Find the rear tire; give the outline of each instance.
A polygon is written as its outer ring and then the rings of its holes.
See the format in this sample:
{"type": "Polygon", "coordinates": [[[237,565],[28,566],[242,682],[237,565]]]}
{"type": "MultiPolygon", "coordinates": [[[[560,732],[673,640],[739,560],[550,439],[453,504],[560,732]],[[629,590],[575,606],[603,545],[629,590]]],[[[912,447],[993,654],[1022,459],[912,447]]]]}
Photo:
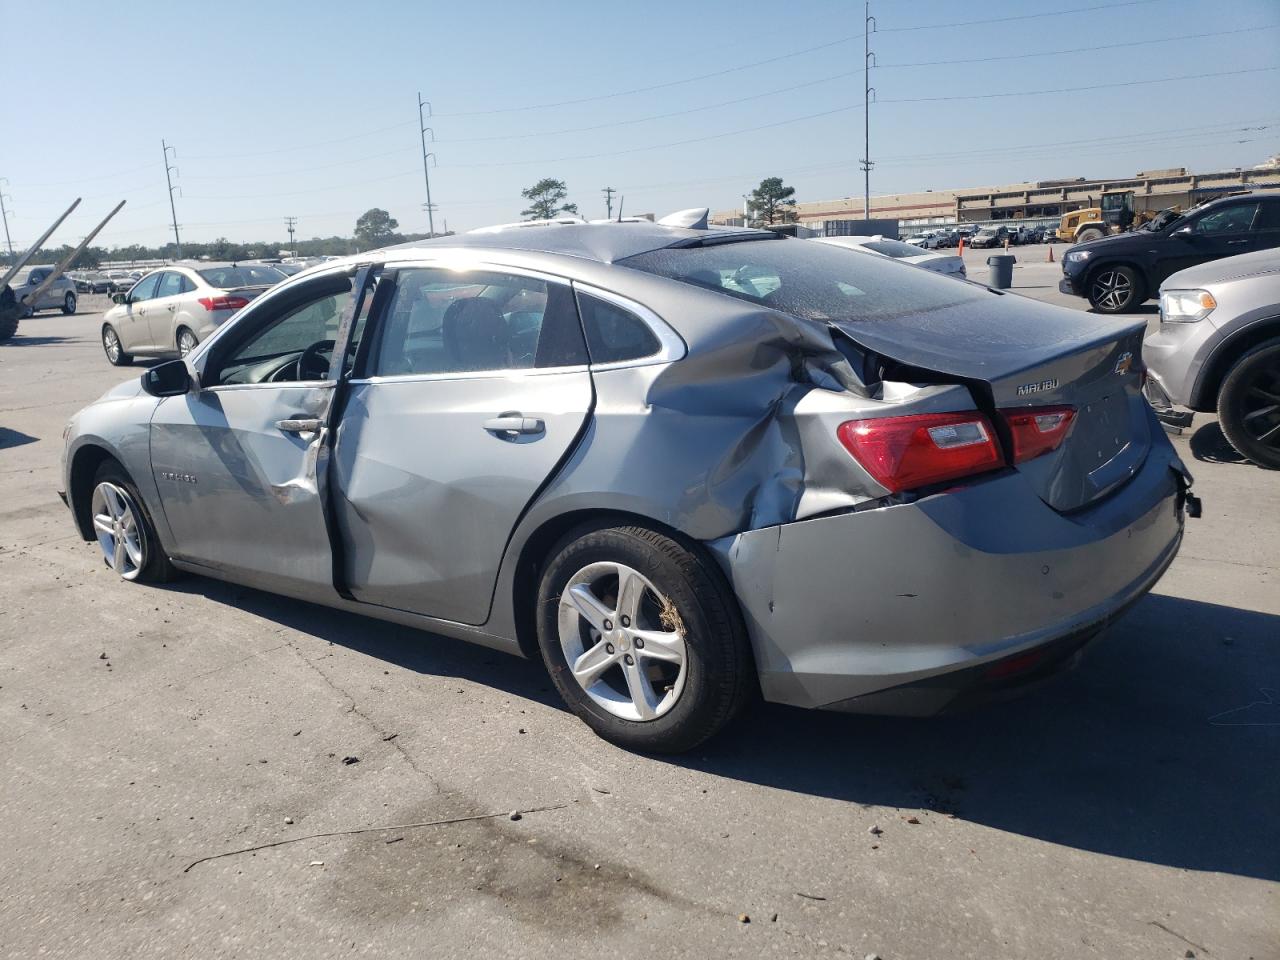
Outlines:
{"type": "Polygon", "coordinates": [[[0,342],[4,342],[16,335],[19,323],[19,319],[15,310],[12,315],[6,316],[0,316],[0,342]]]}
{"type": "Polygon", "coordinates": [[[1280,469],[1280,340],[1273,340],[1251,349],[1235,363],[1224,380],[1218,396],[1218,413],[1221,429],[1233,448],[1256,465],[1269,469],[1280,469]]]}
{"type": "Polygon", "coordinates": [[[1090,242],[1094,240],[1101,239],[1104,235],[1101,230],[1094,228],[1089,228],[1080,232],[1077,236],[1075,242],[1080,243],[1090,242]]]}
{"type": "Polygon", "coordinates": [[[741,710],[756,690],[753,660],[736,602],[718,569],[671,538],[640,526],[579,530],[559,543],[541,578],[537,611],[539,646],[549,674],[568,707],[601,737],[631,751],[672,753],[690,750],[722,730],[741,710]]]}
{"type": "Polygon", "coordinates": [[[1146,299],[1145,283],[1133,268],[1125,265],[1101,266],[1090,276],[1087,289],[1090,302],[1093,308],[1099,312],[1113,314],[1132,311],[1146,299]]]}
{"type": "Polygon", "coordinates": [[[111,325],[105,324],[102,330],[102,341],[105,354],[110,363],[115,366],[127,366],[132,364],[132,356],[124,352],[118,334],[111,325]]]}
{"type": "Polygon", "coordinates": [[[64,315],[74,315],[77,307],[77,299],[75,294],[68,292],[65,297],[63,302],[62,311],[64,315]]]}
{"type": "Polygon", "coordinates": [[[175,579],[178,572],[171,564],[157,536],[153,522],[138,491],[126,472],[115,460],[107,460],[99,466],[94,478],[90,502],[94,532],[106,563],[125,580],[148,583],[161,583],[175,579]]]}
{"type": "Polygon", "coordinates": [[[180,357],[185,357],[197,347],[199,342],[194,333],[188,328],[184,327],[180,327],[177,332],[175,340],[176,346],[180,357]]]}

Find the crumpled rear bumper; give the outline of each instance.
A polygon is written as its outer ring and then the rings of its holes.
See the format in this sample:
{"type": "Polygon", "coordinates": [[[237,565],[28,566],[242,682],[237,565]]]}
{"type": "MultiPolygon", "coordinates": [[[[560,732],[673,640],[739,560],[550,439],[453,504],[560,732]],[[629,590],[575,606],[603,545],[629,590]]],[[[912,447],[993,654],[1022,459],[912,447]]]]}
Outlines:
{"type": "Polygon", "coordinates": [[[1067,515],[1051,510],[1012,470],[963,489],[904,504],[829,515],[748,532],[710,544],[728,574],[743,608],[766,700],[807,707],[901,714],[931,714],[991,681],[1005,682],[1063,661],[1152,587],[1175,557],[1181,541],[1186,493],[1185,471],[1167,441],[1153,447],[1142,470],[1121,489],[1093,508],[1067,515]]]}

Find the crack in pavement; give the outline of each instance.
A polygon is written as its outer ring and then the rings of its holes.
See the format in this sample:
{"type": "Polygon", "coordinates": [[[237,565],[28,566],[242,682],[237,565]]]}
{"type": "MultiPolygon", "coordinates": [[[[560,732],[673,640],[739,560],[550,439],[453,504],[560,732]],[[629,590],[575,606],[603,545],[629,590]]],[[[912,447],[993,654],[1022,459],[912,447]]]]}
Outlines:
{"type": "Polygon", "coordinates": [[[437,793],[443,793],[441,786],[429,773],[421,768],[413,757],[398,741],[395,731],[387,730],[360,708],[355,697],[331,678],[311,659],[304,656],[291,639],[285,643],[298,659],[316,673],[329,688],[349,702],[346,713],[351,713],[360,718],[383,742],[388,744],[397,752],[413,771],[426,780],[437,793]]]}

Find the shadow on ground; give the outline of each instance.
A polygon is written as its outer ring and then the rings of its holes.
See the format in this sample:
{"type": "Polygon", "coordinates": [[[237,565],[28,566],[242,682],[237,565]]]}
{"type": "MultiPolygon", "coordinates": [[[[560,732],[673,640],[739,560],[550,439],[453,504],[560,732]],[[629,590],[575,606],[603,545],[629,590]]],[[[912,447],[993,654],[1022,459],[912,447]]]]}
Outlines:
{"type": "MultiPolygon", "coordinates": [[[[1093,644],[1080,667],[1009,701],[949,717],[919,720],[853,716],[760,705],[727,733],[688,757],[653,759],[729,779],[848,802],[944,811],[989,827],[1083,850],[1175,867],[1280,880],[1280,778],[1275,775],[1280,733],[1280,616],[1151,594],[1093,644]]],[[[561,705],[541,666],[464,643],[194,577],[182,587],[406,669],[473,680],[546,705],[561,705]]]]}
{"type": "Polygon", "coordinates": [[[1189,441],[1192,454],[1196,460],[1215,463],[1250,464],[1248,460],[1234,449],[1222,431],[1219,422],[1213,421],[1195,430],[1189,441]]]}
{"type": "Polygon", "coordinates": [[[28,444],[38,442],[41,438],[30,435],[5,427],[0,427],[0,449],[6,449],[20,446],[28,444]]]}
{"type": "Polygon", "coordinates": [[[5,348],[40,346],[78,340],[82,338],[77,337],[55,336],[32,336],[24,334],[20,329],[17,335],[3,344],[5,348]]]}

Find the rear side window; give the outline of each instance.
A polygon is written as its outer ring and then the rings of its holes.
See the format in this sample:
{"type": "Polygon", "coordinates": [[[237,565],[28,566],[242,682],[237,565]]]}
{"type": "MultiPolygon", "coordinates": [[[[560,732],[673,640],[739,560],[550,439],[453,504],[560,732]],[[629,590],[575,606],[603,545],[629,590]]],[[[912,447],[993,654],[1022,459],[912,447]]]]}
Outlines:
{"type": "Polygon", "coordinates": [[[648,357],[660,352],[660,341],[644,321],[632,313],[620,307],[585,293],[578,292],[578,303],[591,360],[595,364],[620,362],[648,357]]]}
{"type": "Polygon", "coordinates": [[[1274,231],[1280,230],[1280,200],[1262,203],[1255,229],[1261,230],[1274,231]]]}
{"type": "Polygon", "coordinates": [[[812,320],[882,320],[927,312],[992,296],[987,291],[926,270],[910,269],[888,258],[852,255],[847,250],[792,238],[721,243],[703,247],[664,248],[620,260],[618,264],[708,289],[771,309],[812,320]]]}
{"type": "Polygon", "coordinates": [[[557,367],[587,363],[586,349],[574,307],[572,291],[567,285],[492,271],[456,271],[437,268],[415,268],[398,271],[394,293],[379,325],[368,372],[378,376],[441,374],[557,367]]]}
{"type": "Polygon", "coordinates": [[[1248,232],[1251,228],[1260,203],[1248,203],[1227,205],[1204,215],[1196,222],[1194,229],[1196,233],[1206,235],[1248,232]]]}
{"type": "Polygon", "coordinates": [[[166,272],[162,274],[158,290],[156,294],[157,297],[166,297],[180,294],[182,291],[182,283],[183,277],[179,274],[175,272],[166,272]]]}

